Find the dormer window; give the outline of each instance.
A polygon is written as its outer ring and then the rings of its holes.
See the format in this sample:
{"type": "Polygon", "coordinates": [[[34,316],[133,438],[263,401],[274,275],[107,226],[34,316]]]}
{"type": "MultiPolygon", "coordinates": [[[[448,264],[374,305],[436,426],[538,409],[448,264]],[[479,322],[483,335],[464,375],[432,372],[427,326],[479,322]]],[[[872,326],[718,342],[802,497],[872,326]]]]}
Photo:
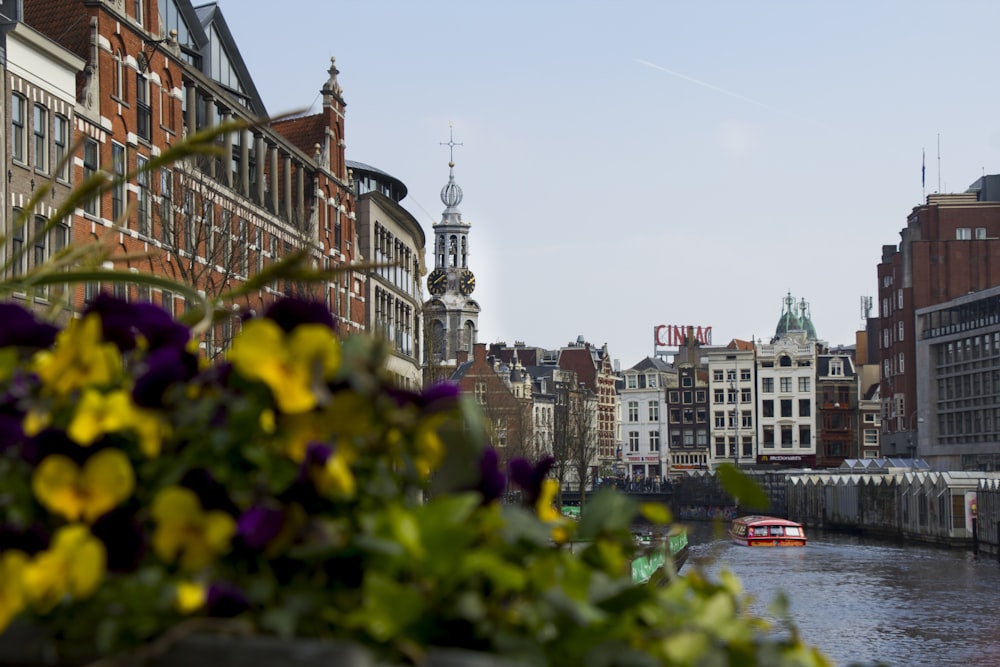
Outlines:
{"type": "Polygon", "coordinates": [[[841,360],[832,360],[830,366],[830,376],[841,377],[843,376],[843,366],[841,360]]]}
{"type": "Polygon", "coordinates": [[[637,376],[633,374],[627,374],[626,377],[626,387],[629,389],[633,389],[637,388],[637,376]]]}

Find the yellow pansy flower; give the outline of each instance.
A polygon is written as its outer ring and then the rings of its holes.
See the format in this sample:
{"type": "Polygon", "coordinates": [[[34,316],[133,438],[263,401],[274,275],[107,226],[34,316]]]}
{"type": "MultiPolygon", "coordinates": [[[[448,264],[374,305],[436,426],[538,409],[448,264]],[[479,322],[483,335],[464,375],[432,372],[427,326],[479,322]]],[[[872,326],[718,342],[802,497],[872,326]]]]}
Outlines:
{"type": "Polygon", "coordinates": [[[24,566],[22,579],[25,596],[40,612],[46,612],[67,595],[75,599],[86,598],[97,589],[104,575],[106,564],[106,552],[103,543],[91,534],[87,527],[79,524],[73,524],[59,529],[55,534],[49,549],[36,555],[29,563],[24,566]]]}
{"type": "Polygon", "coordinates": [[[36,469],[32,478],[32,489],[36,497],[46,508],[70,521],[85,520],[90,523],[115,507],[131,495],[135,484],[134,472],[126,455],[118,449],[104,449],[91,456],[80,469],[70,458],[60,455],[52,455],[45,458],[36,469]]]}
{"type": "Polygon", "coordinates": [[[314,481],[320,493],[340,496],[353,497],[356,492],[357,484],[351,468],[351,464],[355,457],[352,453],[347,451],[341,445],[328,458],[325,464],[319,472],[314,475],[314,481]]]}
{"type": "Polygon", "coordinates": [[[137,420],[130,394],[123,390],[116,390],[105,395],[94,389],[89,388],[84,390],[72,420],[67,429],[67,435],[80,445],[88,446],[105,434],[127,429],[137,420]]]}
{"type": "Polygon", "coordinates": [[[340,363],[340,344],[328,327],[316,324],[299,325],[288,335],[274,321],[264,318],[249,321],[233,343],[229,353],[229,359],[238,373],[246,378],[260,381],[268,385],[280,410],[286,413],[299,413],[313,409],[318,402],[315,390],[321,381],[332,377],[340,363]]]}
{"type": "Polygon", "coordinates": [[[236,530],[236,522],[230,515],[220,511],[204,511],[196,494],[188,489],[180,487],[169,487],[159,492],[153,501],[152,515],[157,524],[152,541],[154,550],[161,559],[170,563],[178,561],[183,569],[194,570],[207,566],[218,556],[229,550],[231,539],[236,530]]]}
{"type": "Polygon", "coordinates": [[[204,585],[196,582],[188,581],[182,581],[177,584],[174,605],[179,612],[185,614],[190,614],[195,612],[202,608],[205,604],[207,599],[207,590],[204,585]]]}
{"type": "Polygon", "coordinates": [[[73,320],[68,327],[57,335],[54,350],[38,352],[34,358],[35,369],[47,389],[59,396],[90,385],[107,385],[119,376],[121,371],[121,359],[117,348],[111,343],[103,342],[101,321],[95,313],[80,320],[73,320]]]}
{"type": "Polygon", "coordinates": [[[553,506],[560,486],[556,479],[545,479],[542,483],[540,493],[535,508],[537,515],[544,522],[553,526],[551,530],[553,540],[559,543],[565,542],[569,536],[566,518],[553,506]]]}
{"type": "Polygon", "coordinates": [[[19,551],[7,551],[0,554],[0,634],[2,634],[7,625],[24,609],[25,602],[22,581],[23,570],[28,561],[27,555],[19,551]]]}
{"type": "Polygon", "coordinates": [[[139,447],[143,454],[151,459],[160,455],[163,440],[169,436],[172,430],[168,422],[159,414],[153,410],[134,408],[132,415],[133,419],[130,427],[139,438],[139,447]]]}

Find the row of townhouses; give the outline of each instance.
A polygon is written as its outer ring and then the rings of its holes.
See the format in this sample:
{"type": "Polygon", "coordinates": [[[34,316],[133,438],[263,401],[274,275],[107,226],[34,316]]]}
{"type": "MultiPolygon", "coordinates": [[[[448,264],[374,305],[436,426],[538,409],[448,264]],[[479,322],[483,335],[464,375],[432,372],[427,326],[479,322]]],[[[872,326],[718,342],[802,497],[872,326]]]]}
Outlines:
{"type": "Polygon", "coordinates": [[[479,401],[496,434],[495,444],[508,456],[554,455],[571,480],[611,477],[634,480],[657,480],[689,470],[712,469],[724,461],[745,468],[838,467],[847,459],[879,458],[880,410],[876,399],[877,381],[865,381],[865,373],[859,372],[854,349],[831,349],[816,337],[806,304],[787,295],[776,332],[769,343],[735,340],[724,346],[700,345],[691,335],[670,359],[649,356],[626,370],[615,369],[606,346],[593,346],[582,337],[557,351],[519,344],[475,345],[471,356],[461,352],[452,377],[479,401]],[[611,423],[606,426],[601,417],[601,376],[613,382],[611,423]]]}

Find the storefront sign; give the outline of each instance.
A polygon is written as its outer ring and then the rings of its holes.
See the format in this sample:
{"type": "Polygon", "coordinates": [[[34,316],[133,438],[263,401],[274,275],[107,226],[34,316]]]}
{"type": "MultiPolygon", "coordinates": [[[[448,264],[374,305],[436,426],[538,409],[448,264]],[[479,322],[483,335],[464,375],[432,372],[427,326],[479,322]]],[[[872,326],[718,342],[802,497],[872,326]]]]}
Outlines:
{"type": "Polygon", "coordinates": [[[814,454],[803,455],[797,454],[764,454],[757,457],[757,462],[761,464],[795,464],[805,466],[814,466],[816,457],[814,454]]]}
{"type": "Polygon", "coordinates": [[[656,325],[654,329],[654,346],[659,347],[671,347],[678,348],[684,345],[689,333],[694,340],[703,345],[712,345],[712,327],[683,325],[656,325]]]}

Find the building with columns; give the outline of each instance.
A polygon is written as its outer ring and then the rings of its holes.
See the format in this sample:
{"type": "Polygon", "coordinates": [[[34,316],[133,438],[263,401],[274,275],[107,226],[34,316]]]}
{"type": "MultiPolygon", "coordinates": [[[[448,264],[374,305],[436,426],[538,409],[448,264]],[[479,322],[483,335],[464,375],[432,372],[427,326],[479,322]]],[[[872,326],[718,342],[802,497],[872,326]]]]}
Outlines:
{"type": "MultiPolygon", "coordinates": [[[[218,4],[194,7],[189,0],[23,0],[23,22],[73,54],[83,65],[75,74],[75,110],[71,135],[83,142],[69,169],[67,185],[76,185],[103,169],[118,179],[101,197],[77,210],[70,220],[71,244],[105,241],[115,249],[114,268],[170,276],[215,297],[242,286],[259,271],[294,252],[303,252],[315,268],[332,269],[350,264],[359,256],[354,197],[344,154],[345,101],[332,60],[319,87],[323,103],[318,113],[260,123],[268,114],[218,4]],[[149,165],[183,138],[231,122],[217,140],[218,154],[207,154],[154,169],[149,165]]],[[[234,301],[234,317],[221,319],[206,334],[202,346],[210,357],[224,349],[245,312],[259,311],[283,294],[298,294],[325,301],[337,317],[344,333],[365,328],[365,275],[347,270],[325,284],[302,285],[286,279],[255,287],[234,301]]],[[[162,304],[171,313],[188,308],[180,296],[159,288],[117,284],[112,288],[122,297],[162,304]]],[[[69,297],[66,307],[77,311],[106,284],[83,285],[69,297]]],[[[25,118],[24,133],[33,137],[37,130],[32,118],[25,118]]]]}

